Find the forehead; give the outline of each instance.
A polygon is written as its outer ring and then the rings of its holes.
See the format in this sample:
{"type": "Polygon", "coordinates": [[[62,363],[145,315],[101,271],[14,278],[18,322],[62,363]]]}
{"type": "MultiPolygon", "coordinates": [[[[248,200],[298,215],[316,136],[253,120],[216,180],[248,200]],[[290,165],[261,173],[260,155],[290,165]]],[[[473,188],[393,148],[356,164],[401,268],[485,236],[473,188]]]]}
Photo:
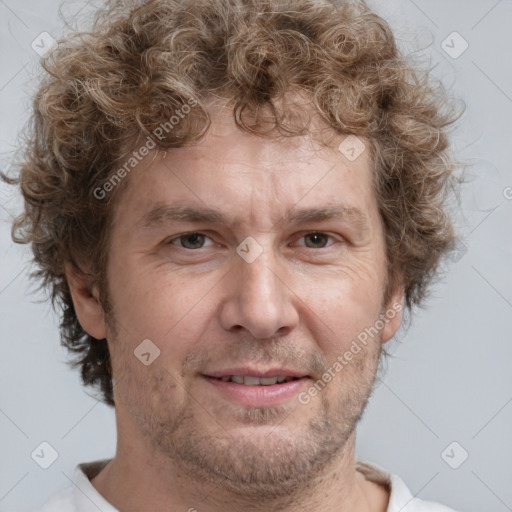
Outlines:
{"type": "Polygon", "coordinates": [[[232,217],[239,223],[245,218],[269,215],[293,217],[290,210],[295,209],[295,219],[301,216],[296,212],[311,207],[338,205],[348,212],[366,212],[373,207],[373,175],[369,148],[363,139],[340,134],[314,120],[308,134],[288,137],[271,137],[259,136],[240,129],[234,122],[232,110],[219,108],[211,113],[211,125],[206,135],[192,146],[171,149],[167,152],[154,152],[146,157],[129,177],[127,187],[119,202],[118,215],[138,215],[137,222],[151,220],[151,211],[166,204],[176,203],[186,207],[187,202],[199,207],[211,207],[219,211],[226,210],[237,211],[237,215],[232,217]]]}

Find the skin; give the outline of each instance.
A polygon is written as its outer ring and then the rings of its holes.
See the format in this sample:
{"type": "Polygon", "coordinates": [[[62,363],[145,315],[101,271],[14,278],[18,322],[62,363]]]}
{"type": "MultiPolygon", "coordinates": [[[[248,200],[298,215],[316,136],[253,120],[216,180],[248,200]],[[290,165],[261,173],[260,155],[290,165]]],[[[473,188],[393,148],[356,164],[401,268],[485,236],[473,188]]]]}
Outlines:
{"type": "Polygon", "coordinates": [[[86,332],[99,339],[107,337],[112,359],[118,440],[116,456],[91,482],[108,501],[121,511],[195,509],[200,512],[256,510],[303,511],[386,511],[389,493],[357,472],[354,465],[355,429],[372,389],[382,347],[398,331],[402,318],[398,312],[308,404],[301,404],[295,396],[275,406],[249,407],[227,398],[201,374],[246,364],[262,370],[279,365],[301,370],[308,375],[301,390],[307,390],[348,349],[359,333],[376,322],[380,315],[403,301],[401,288],[394,290],[388,303],[383,304],[386,276],[384,234],[371,181],[372,168],[368,150],[351,163],[336,148],[345,137],[326,131],[330,147],[324,147],[311,135],[282,139],[261,138],[237,129],[227,108],[212,110],[212,126],[203,139],[194,146],[151,155],[131,173],[114,212],[107,276],[114,317],[105,317],[94,286],[68,266],[67,275],[78,317],[86,332]],[[167,218],[153,227],[140,226],[141,217],[158,204],[216,208],[229,218],[227,223],[179,222],[167,218]],[[320,208],[342,203],[359,209],[364,216],[365,228],[348,218],[289,223],[284,216],[301,208],[320,208]],[[154,363],[144,366],[133,352],[144,339],[150,339],[161,351],[154,363]],[[250,235],[264,251],[249,264],[235,250],[250,235]],[[199,238],[178,236],[196,231],[207,236],[199,238]]]}

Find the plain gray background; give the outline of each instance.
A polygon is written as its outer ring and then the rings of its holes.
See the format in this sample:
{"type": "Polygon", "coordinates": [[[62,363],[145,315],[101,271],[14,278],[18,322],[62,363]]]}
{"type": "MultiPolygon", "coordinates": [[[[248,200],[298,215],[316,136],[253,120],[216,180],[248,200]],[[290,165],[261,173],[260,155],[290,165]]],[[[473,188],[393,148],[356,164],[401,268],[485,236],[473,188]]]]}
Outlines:
{"type": "MultiPolygon", "coordinates": [[[[375,462],[400,475],[417,497],[442,502],[458,510],[496,512],[512,510],[512,347],[510,329],[512,314],[512,188],[510,119],[512,115],[512,0],[394,0],[382,2],[374,1],[370,4],[391,23],[405,53],[413,52],[436,67],[434,73],[468,107],[453,137],[458,156],[469,164],[470,183],[463,188],[461,208],[457,215],[461,236],[460,250],[453,254],[444,279],[435,287],[427,308],[414,316],[411,328],[390,349],[394,353],[382,382],[376,389],[359,429],[358,456],[375,462]],[[446,39],[452,53],[461,51],[463,42],[454,31],[467,41],[469,49],[454,59],[441,46],[446,39]],[[456,469],[449,467],[458,465],[468,453],[468,459],[456,469]]],[[[10,239],[10,222],[20,208],[19,198],[6,185],[0,185],[0,317],[1,321],[0,396],[0,511],[27,511],[36,507],[61,488],[68,485],[76,463],[112,456],[115,450],[115,424],[113,410],[99,403],[79,382],[79,375],[65,365],[66,353],[59,345],[58,320],[41,293],[33,293],[28,277],[29,248],[13,244],[10,239]],[[30,455],[43,440],[51,444],[60,455],[48,469],[39,468],[30,455]]],[[[40,59],[30,45],[44,30],[58,40],[65,24],[58,14],[59,0],[0,0],[1,32],[0,100],[1,104],[0,135],[2,170],[8,169],[19,131],[26,121],[40,59]]],[[[64,1],[61,14],[69,21],[90,11],[92,6],[82,1],[64,1]]]]}

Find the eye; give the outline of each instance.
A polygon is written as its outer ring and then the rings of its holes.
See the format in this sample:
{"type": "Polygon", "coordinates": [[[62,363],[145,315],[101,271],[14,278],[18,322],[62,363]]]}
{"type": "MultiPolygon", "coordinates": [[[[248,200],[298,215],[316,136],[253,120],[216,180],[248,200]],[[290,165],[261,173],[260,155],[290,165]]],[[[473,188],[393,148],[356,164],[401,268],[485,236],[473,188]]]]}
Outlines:
{"type": "Polygon", "coordinates": [[[300,238],[306,240],[305,246],[309,248],[323,248],[333,244],[326,245],[329,239],[333,240],[335,239],[331,236],[321,232],[312,232],[314,233],[309,233],[300,238]]]}
{"type": "Polygon", "coordinates": [[[189,233],[183,234],[169,240],[168,243],[175,245],[177,245],[182,248],[191,250],[203,248],[206,240],[210,238],[205,235],[205,234],[197,232],[193,232],[189,233]]]}

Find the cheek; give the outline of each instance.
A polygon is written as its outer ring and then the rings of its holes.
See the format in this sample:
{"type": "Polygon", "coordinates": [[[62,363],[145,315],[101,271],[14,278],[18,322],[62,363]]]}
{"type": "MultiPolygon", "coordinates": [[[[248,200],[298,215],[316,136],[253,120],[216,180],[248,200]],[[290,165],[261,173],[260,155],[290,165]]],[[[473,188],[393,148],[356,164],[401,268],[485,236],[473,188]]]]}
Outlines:
{"type": "Polygon", "coordinates": [[[161,336],[178,325],[182,319],[193,313],[194,306],[198,304],[205,295],[210,287],[206,278],[200,281],[188,278],[176,271],[168,272],[163,266],[159,269],[143,270],[136,265],[119,266],[112,274],[111,283],[111,291],[117,316],[140,335],[146,336],[151,333],[161,336]]]}
{"type": "Polygon", "coordinates": [[[315,277],[314,283],[304,277],[296,279],[297,292],[304,301],[303,317],[308,319],[307,323],[316,325],[317,334],[311,333],[316,342],[321,348],[328,360],[332,360],[347,350],[353,341],[367,328],[375,324],[381,311],[381,303],[384,292],[384,282],[382,273],[367,261],[362,261],[341,267],[335,272],[328,275],[315,277]]]}
{"type": "Polygon", "coordinates": [[[162,356],[171,352],[174,360],[179,362],[200,337],[205,325],[214,310],[215,284],[218,280],[218,276],[192,276],[176,271],[170,272],[164,268],[148,271],[137,271],[135,266],[122,265],[112,271],[111,288],[115,316],[121,328],[119,334],[125,346],[129,346],[132,350],[145,339],[150,339],[162,352],[162,356]]]}

